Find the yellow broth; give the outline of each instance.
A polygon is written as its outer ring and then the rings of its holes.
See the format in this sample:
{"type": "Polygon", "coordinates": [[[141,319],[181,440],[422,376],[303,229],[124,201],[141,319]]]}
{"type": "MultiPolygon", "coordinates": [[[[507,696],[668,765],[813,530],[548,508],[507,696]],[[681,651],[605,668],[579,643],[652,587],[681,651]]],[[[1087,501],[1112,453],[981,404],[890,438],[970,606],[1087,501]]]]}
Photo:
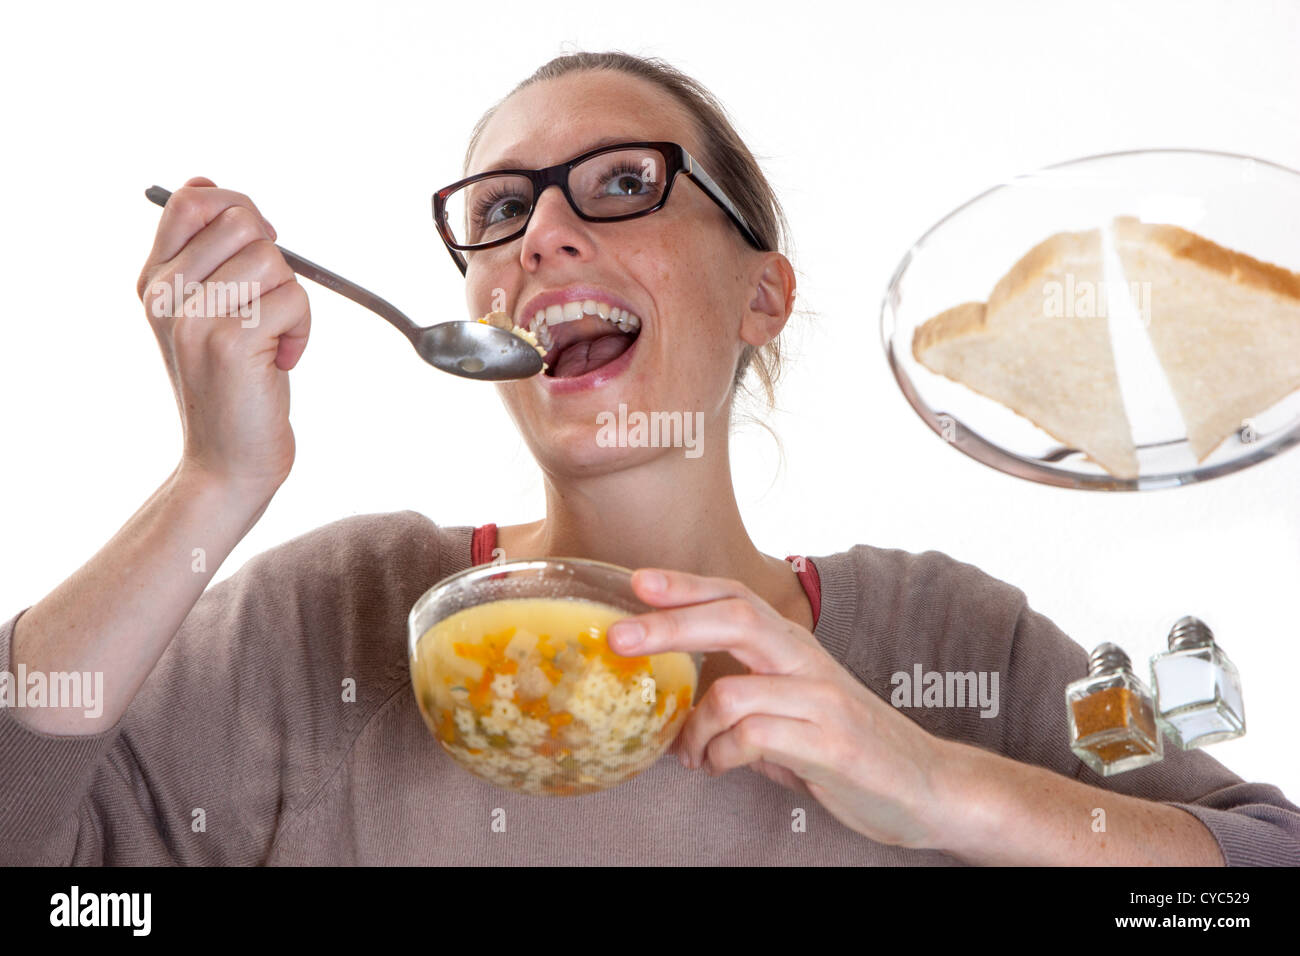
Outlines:
{"type": "Polygon", "coordinates": [[[629,613],[610,606],[577,599],[521,598],[487,603],[459,611],[430,628],[418,641],[411,660],[412,681],[424,721],[449,754],[468,770],[504,788],[535,794],[572,795],[606,789],[644,770],[671,745],[693,702],[698,674],[689,655],[678,652],[636,657],[617,655],[606,643],[606,628],[629,613]]]}

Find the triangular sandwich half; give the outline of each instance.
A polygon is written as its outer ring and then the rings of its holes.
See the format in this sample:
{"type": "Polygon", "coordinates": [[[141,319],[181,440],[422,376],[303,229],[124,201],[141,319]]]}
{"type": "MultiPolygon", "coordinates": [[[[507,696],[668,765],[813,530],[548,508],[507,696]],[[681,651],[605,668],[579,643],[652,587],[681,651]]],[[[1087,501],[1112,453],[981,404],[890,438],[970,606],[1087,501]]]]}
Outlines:
{"type": "Polygon", "coordinates": [[[1031,249],[995,287],[986,304],[972,301],[945,311],[916,328],[912,345],[913,357],[928,368],[1005,405],[1069,447],[1079,449],[1107,472],[1126,479],[1138,476],[1138,464],[1130,424],[1124,408],[1111,347],[1103,284],[1100,232],[1096,230],[1055,234],[1031,249]]]}
{"type": "Polygon", "coordinates": [[[1226,248],[1177,226],[1143,223],[1129,216],[1114,221],[1114,236],[1127,283],[1150,283],[1148,332],[1186,424],[1190,447],[1201,462],[1229,435],[1300,386],[1300,275],[1226,248]]]}

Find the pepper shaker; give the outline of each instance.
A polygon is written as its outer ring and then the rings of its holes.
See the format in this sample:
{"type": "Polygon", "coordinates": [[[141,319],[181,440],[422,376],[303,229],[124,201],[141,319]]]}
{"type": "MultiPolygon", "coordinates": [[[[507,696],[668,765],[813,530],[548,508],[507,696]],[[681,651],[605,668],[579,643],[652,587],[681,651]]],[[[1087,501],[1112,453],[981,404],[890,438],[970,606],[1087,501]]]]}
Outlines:
{"type": "Polygon", "coordinates": [[[1089,659],[1089,675],[1068,685],[1066,691],[1071,750],[1085,763],[1101,776],[1109,776],[1162,760],[1163,752],[1160,730],[1155,720],[1153,700],[1146,686],[1133,674],[1129,657],[1118,645],[1107,642],[1094,649],[1089,659]]]}

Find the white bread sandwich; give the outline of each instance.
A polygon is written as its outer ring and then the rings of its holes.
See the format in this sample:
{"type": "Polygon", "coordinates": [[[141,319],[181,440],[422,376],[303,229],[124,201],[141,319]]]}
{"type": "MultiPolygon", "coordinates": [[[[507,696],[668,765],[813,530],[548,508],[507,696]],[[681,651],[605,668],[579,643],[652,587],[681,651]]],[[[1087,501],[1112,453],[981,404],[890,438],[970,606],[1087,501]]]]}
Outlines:
{"type": "Polygon", "coordinates": [[[1103,290],[1100,232],[1092,230],[1054,234],[1030,250],[994,288],[987,303],[969,302],[947,310],[915,329],[912,354],[924,366],[1003,404],[1067,446],[1081,451],[1106,471],[1124,479],[1138,476],[1138,464],[1130,424],[1125,412],[1111,348],[1106,307],[1061,312],[1059,298],[1048,293],[1053,283],[1082,289],[1103,290]]]}
{"type": "MultiPolygon", "coordinates": [[[[1099,231],[1054,234],[1027,253],[996,286],[987,304],[972,302],[949,309],[915,329],[912,354],[922,365],[1009,407],[1064,444],[1080,450],[1111,475],[1128,479],[1138,476],[1136,452],[1119,387],[1109,333],[1099,231]],[[1097,291],[1087,308],[1061,310],[1061,299],[1048,291],[1063,288],[1097,291]]],[[[1183,228],[1118,216],[1111,227],[1126,287],[1145,287],[1146,330],[1183,418],[1190,447],[1199,463],[1249,420],[1300,387],[1300,275],[1216,244],[1183,228]]]]}
{"type": "Polygon", "coordinates": [[[1119,217],[1113,223],[1116,245],[1128,282],[1150,282],[1150,322],[1147,330],[1186,425],[1189,443],[1198,461],[1202,461],[1224,440],[1252,418],[1300,387],[1300,275],[1229,249],[1176,226],[1143,223],[1131,217],[1119,217]]]}

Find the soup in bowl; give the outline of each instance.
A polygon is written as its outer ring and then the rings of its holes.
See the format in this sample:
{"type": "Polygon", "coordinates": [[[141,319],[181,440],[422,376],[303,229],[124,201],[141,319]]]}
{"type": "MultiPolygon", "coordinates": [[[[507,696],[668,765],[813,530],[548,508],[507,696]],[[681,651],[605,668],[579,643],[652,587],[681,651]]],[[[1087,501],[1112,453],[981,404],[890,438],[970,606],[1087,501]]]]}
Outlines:
{"type": "Polygon", "coordinates": [[[409,617],[412,686],[424,721],[448,754],[465,769],[505,789],[540,795],[576,795],[607,789],[641,772],[663,755],[678,734],[692,705],[698,681],[699,655],[678,652],[626,657],[613,651],[606,639],[608,627],[621,618],[654,610],[634,595],[629,568],[585,559],[557,558],[480,565],[443,580],[419,599],[409,617]]]}

